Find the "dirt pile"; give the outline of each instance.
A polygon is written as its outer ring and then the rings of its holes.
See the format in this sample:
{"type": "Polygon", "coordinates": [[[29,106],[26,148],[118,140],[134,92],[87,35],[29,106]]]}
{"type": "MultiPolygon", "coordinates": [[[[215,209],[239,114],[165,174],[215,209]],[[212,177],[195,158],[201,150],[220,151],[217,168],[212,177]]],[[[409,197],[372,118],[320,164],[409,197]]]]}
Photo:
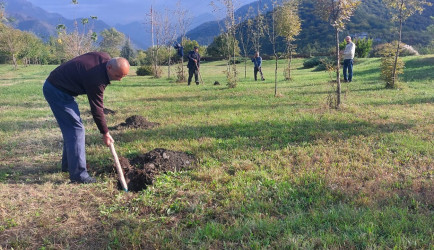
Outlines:
{"type": "MultiPolygon", "coordinates": [[[[183,152],[177,152],[161,148],[157,148],[149,152],[129,160],[121,156],[119,159],[129,191],[140,191],[146,188],[147,185],[152,185],[153,181],[157,175],[170,171],[174,172],[191,168],[193,164],[196,160],[194,156],[183,152]]],[[[118,188],[121,189],[120,183],[118,183],[118,188]]]]}
{"type": "Polygon", "coordinates": [[[145,118],[141,116],[137,115],[133,115],[125,120],[125,122],[109,129],[118,130],[127,128],[142,129],[149,129],[155,127],[159,125],[159,123],[154,123],[149,121],[145,118]]]}

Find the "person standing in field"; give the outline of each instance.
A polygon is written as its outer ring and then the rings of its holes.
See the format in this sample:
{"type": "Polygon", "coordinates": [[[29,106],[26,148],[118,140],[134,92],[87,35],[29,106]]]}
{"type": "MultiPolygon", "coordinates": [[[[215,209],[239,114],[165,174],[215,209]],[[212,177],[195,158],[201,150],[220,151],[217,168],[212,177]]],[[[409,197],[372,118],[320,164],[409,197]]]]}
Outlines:
{"type": "Polygon", "coordinates": [[[103,95],[105,88],[109,85],[111,81],[119,81],[128,74],[130,66],[128,61],[124,58],[120,57],[112,58],[106,53],[102,52],[90,52],[75,58],[59,66],[50,73],[43,86],[43,93],[53,113],[62,132],[63,140],[62,172],[69,172],[71,182],[80,183],[93,183],[97,181],[88,174],[86,163],[85,146],[85,129],[80,116],[80,112],[75,97],[79,95],[87,95],[93,118],[102,136],[103,141],[105,145],[110,146],[114,141],[109,132],[104,115],[103,95]]]}
{"type": "Polygon", "coordinates": [[[194,73],[195,81],[196,85],[199,85],[198,74],[198,72],[200,68],[200,55],[198,52],[198,47],[194,45],[194,49],[188,53],[188,62],[187,66],[189,70],[188,85],[190,85],[193,75],[194,73]]]}
{"type": "Polygon", "coordinates": [[[351,41],[351,36],[346,36],[345,40],[347,44],[343,53],[342,52],[344,58],[343,67],[343,71],[344,81],[347,82],[352,82],[353,72],[353,61],[355,54],[355,48],[356,48],[355,44],[351,41]]]}
{"type": "Polygon", "coordinates": [[[262,65],[262,59],[259,55],[259,52],[256,52],[254,56],[251,61],[254,63],[254,78],[256,82],[257,80],[257,73],[260,72],[261,78],[262,81],[266,80],[264,79],[261,67],[262,65]]]}

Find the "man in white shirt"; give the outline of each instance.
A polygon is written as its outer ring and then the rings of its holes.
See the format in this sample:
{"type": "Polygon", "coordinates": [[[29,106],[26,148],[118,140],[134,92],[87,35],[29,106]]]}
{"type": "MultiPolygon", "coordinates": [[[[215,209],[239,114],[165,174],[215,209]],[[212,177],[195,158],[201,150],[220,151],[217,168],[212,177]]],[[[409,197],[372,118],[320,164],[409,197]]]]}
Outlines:
{"type": "Polygon", "coordinates": [[[355,48],[356,48],[355,44],[351,41],[351,37],[347,36],[344,40],[348,43],[347,44],[343,53],[344,61],[343,65],[343,69],[344,81],[346,82],[350,82],[352,81],[353,71],[353,61],[355,53],[355,48]]]}

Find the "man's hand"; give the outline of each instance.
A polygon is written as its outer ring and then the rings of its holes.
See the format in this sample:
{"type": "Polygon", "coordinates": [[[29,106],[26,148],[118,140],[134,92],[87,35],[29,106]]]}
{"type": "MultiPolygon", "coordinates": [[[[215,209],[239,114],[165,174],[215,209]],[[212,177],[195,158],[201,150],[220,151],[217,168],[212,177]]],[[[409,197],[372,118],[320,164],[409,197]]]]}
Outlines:
{"type": "Polygon", "coordinates": [[[196,64],[197,62],[197,60],[195,59],[193,59],[196,64]]]}
{"type": "Polygon", "coordinates": [[[105,143],[108,148],[113,142],[114,144],[114,140],[113,139],[109,133],[108,131],[105,135],[104,133],[102,137],[104,143],[105,143]]]}

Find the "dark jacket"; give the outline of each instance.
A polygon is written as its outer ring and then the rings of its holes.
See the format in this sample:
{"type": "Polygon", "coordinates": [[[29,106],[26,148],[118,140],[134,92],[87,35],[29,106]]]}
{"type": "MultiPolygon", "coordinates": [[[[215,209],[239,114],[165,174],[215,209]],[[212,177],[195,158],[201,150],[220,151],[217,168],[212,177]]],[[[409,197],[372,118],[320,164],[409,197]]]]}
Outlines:
{"type": "Polygon", "coordinates": [[[254,63],[254,67],[257,68],[261,67],[262,63],[262,58],[259,56],[257,57],[252,58],[252,62],[254,63]]]}
{"type": "Polygon", "coordinates": [[[60,90],[73,96],[85,94],[87,95],[94,120],[100,132],[104,134],[108,132],[108,130],[103,110],[103,93],[106,87],[110,82],[107,73],[106,65],[111,58],[107,53],[101,52],[91,52],[77,57],[59,66],[51,72],[47,80],[47,81],[60,90]]]}
{"type": "Polygon", "coordinates": [[[196,64],[193,59],[196,59],[197,61],[197,66],[200,67],[200,54],[198,53],[193,50],[189,52],[187,56],[189,61],[188,62],[187,67],[190,69],[197,69],[196,64]]]}

